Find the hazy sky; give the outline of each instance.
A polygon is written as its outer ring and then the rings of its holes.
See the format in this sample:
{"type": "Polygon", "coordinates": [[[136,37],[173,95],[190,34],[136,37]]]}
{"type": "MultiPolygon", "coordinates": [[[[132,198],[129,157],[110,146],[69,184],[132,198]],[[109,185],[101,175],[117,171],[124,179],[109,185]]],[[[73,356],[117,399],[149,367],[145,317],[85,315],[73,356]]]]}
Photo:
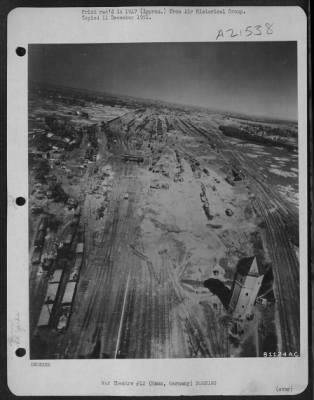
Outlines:
{"type": "Polygon", "coordinates": [[[130,44],[29,45],[29,79],[67,86],[167,101],[190,105],[195,105],[209,108],[278,118],[297,119],[297,49],[296,42],[275,42],[243,43],[152,43],[130,44]]]}

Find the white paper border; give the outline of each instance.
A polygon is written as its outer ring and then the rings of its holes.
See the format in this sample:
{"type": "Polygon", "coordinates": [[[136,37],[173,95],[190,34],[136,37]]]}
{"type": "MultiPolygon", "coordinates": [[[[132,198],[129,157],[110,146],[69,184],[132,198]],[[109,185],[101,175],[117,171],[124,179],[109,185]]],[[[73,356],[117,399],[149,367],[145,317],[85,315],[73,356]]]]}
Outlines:
{"type": "MultiPolygon", "coordinates": [[[[306,15],[300,7],[231,7],[235,9],[245,9],[246,15],[233,15],[191,16],[187,15],[155,17],[148,21],[85,22],[81,20],[81,8],[17,8],[10,12],[8,19],[8,226],[8,384],[11,391],[19,395],[183,395],[298,394],[306,388],[308,382],[307,291],[307,223],[307,106],[306,15]],[[28,115],[27,57],[18,57],[15,52],[16,47],[37,43],[62,43],[181,42],[215,41],[217,30],[230,28],[242,29],[247,25],[264,24],[266,21],[273,24],[274,34],[270,36],[238,37],[225,41],[298,41],[298,101],[299,145],[300,233],[300,265],[301,357],[289,358],[172,359],[168,360],[50,360],[50,367],[32,367],[29,359],[28,292],[28,207],[15,206],[15,197],[20,196],[28,197],[28,137],[27,133],[28,115]],[[216,380],[217,386],[172,387],[148,386],[144,387],[128,386],[101,386],[101,380],[117,380],[169,381],[174,380],[216,380]],[[26,357],[18,358],[14,353],[17,346],[26,347],[26,357]],[[293,387],[291,393],[277,391],[279,387],[293,387]]],[[[209,9],[228,9],[229,7],[201,7],[209,9]]]]}

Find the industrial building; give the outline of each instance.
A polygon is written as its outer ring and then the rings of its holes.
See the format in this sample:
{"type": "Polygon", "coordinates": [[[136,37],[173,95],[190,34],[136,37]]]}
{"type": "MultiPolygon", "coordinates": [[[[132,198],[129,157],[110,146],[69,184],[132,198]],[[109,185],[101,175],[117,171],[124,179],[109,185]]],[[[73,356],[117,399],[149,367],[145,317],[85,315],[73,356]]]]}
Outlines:
{"type": "Polygon", "coordinates": [[[250,315],[260,288],[264,277],[264,273],[258,264],[256,257],[254,256],[241,259],[238,264],[236,273],[233,284],[229,306],[229,311],[231,312],[234,319],[243,320],[245,317],[250,315]]]}

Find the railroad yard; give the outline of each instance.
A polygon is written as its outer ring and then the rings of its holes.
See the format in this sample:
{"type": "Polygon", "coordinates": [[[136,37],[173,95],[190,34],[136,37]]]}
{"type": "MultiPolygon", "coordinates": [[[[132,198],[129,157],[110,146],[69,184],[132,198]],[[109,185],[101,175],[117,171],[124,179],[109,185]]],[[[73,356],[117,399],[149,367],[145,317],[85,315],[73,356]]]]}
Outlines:
{"type": "Polygon", "coordinates": [[[263,120],[158,102],[88,93],[56,87],[33,87],[30,93],[29,106],[29,207],[30,333],[31,359],[70,358],[181,358],[204,357],[258,357],[273,351],[299,352],[300,341],[299,290],[299,260],[298,161],[297,124],[292,122],[263,120]],[[232,291],[238,263],[242,258],[256,256],[264,277],[251,313],[241,321],[235,321],[228,307],[228,294],[232,291]],[[215,280],[218,290],[209,289],[204,283],[210,279],[215,280]]]}

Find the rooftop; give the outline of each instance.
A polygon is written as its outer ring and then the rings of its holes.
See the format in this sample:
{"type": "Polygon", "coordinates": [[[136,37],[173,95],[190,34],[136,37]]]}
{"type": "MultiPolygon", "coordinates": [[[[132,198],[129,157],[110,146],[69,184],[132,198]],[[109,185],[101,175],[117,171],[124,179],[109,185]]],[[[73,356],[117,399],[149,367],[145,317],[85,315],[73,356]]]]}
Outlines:
{"type": "Polygon", "coordinates": [[[237,267],[237,273],[238,273],[243,276],[247,276],[248,275],[253,276],[257,276],[264,275],[265,271],[257,261],[256,256],[252,256],[250,257],[246,257],[239,260],[237,267]]]}

